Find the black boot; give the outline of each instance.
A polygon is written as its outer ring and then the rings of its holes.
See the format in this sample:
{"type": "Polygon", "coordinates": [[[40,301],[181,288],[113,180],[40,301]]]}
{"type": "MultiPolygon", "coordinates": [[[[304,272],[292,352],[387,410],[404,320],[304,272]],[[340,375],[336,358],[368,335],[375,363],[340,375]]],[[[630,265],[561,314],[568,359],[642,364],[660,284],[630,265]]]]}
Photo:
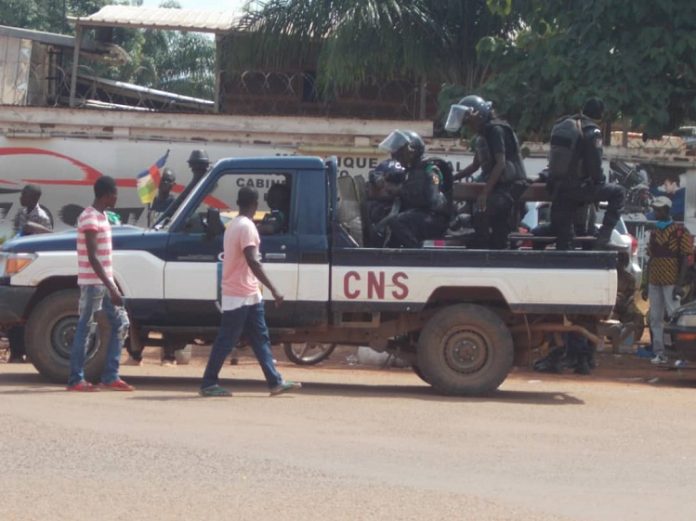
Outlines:
{"type": "Polygon", "coordinates": [[[607,250],[611,249],[610,245],[611,241],[611,237],[614,226],[609,227],[605,223],[600,229],[594,244],[594,250],[607,250]]]}
{"type": "Polygon", "coordinates": [[[574,374],[585,375],[590,375],[591,371],[589,356],[583,353],[578,355],[577,359],[577,363],[574,370],[574,374]]]}

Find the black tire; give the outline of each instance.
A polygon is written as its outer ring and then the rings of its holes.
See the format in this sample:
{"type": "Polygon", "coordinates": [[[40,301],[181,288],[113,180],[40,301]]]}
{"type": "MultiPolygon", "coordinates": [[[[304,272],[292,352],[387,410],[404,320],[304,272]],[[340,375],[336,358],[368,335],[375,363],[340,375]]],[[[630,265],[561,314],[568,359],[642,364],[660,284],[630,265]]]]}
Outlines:
{"type": "MultiPolygon", "coordinates": [[[[33,308],[26,325],[26,348],[29,359],[42,376],[56,383],[66,383],[69,376],[69,367],[70,351],[75,330],[79,316],[78,311],[79,289],[57,291],[44,298],[33,308]]],[[[88,347],[84,370],[86,379],[92,381],[98,381],[105,362],[106,349],[101,349],[105,324],[98,312],[99,332],[94,337],[88,347]]]]}
{"type": "Polygon", "coordinates": [[[336,348],[336,344],[325,344],[314,342],[308,342],[295,344],[289,343],[283,343],[283,348],[286,356],[289,360],[298,365],[315,365],[323,361],[329,357],[336,348]],[[292,346],[300,346],[302,347],[298,350],[292,346]],[[316,351],[312,353],[308,351],[313,349],[316,351]]]}
{"type": "Polygon", "coordinates": [[[430,383],[426,378],[423,373],[420,369],[416,364],[412,364],[411,367],[414,373],[422,380],[426,383],[430,384],[430,383]]]}
{"type": "Polygon", "coordinates": [[[496,313],[482,306],[471,304],[462,304],[445,308],[430,319],[420,334],[417,353],[417,365],[424,377],[438,392],[450,395],[478,395],[488,393],[496,389],[505,379],[513,365],[514,350],[512,337],[506,325],[496,313]]]}

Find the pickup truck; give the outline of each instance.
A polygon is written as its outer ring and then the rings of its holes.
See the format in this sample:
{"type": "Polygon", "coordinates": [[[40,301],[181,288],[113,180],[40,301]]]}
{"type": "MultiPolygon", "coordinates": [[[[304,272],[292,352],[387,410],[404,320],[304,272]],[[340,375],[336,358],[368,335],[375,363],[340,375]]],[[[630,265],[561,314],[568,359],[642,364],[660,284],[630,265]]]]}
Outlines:
{"type": "MultiPolygon", "coordinates": [[[[232,218],[238,189],[249,184],[261,189],[283,182],[291,188],[291,202],[287,230],[262,237],[261,254],[266,270],[286,299],[280,308],[267,304],[267,317],[273,342],[312,342],[370,346],[409,359],[415,372],[439,392],[456,395],[476,395],[497,389],[512,368],[516,351],[521,354],[542,343],[547,332],[578,331],[597,342],[597,324],[611,313],[617,289],[616,254],[608,252],[504,251],[472,250],[461,247],[426,247],[419,249],[377,249],[361,247],[361,206],[364,185],[347,176],[338,176],[336,160],[297,156],[222,159],[197,185],[174,214],[151,230],[122,225],[113,229],[115,279],[123,294],[132,323],[130,349],[140,349],[152,332],[164,333],[182,343],[213,338],[219,321],[218,280],[225,220],[232,218]]],[[[14,239],[5,244],[0,254],[0,326],[25,323],[27,355],[41,374],[56,382],[67,380],[69,351],[77,319],[77,304],[75,231],[14,239]]],[[[98,377],[104,354],[99,337],[92,340],[85,373],[91,378],[98,377]]]]}

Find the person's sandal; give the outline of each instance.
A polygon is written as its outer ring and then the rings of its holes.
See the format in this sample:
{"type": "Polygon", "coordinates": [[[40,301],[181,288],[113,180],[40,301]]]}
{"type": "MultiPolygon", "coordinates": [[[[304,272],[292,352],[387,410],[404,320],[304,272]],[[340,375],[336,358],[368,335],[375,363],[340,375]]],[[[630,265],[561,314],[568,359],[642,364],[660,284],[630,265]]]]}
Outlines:
{"type": "Polygon", "coordinates": [[[270,396],[276,396],[291,391],[300,389],[302,386],[302,384],[298,382],[288,381],[283,381],[278,385],[270,389],[270,396]]]}
{"type": "Polygon", "coordinates": [[[199,389],[199,395],[203,397],[231,397],[232,393],[229,391],[218,385],[214,385],[212,386],[199,389]]]}

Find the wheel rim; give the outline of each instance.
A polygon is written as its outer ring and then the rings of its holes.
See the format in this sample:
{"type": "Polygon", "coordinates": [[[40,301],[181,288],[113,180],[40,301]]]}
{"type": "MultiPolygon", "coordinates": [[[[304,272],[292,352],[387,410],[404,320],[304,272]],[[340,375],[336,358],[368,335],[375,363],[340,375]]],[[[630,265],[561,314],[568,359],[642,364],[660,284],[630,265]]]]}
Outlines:
{"type": "MultiPolygon", "coordinates": [[[[54,354],[65,361],[70,359],[70,353],[74,339],[78,320],[78,316],[67,316],[57,320],[51,330],[51,347],[54,354]]],[[[85,360],[89,360],[96,352],[98,347],[98,332],[96,332],[89,341],[87,347],[87,351],[85,360]]]]}
{"type": "Polygon", "coordinates": [[[487,363],[489,356],[489,344],[485,336],[478,332],[471,330],[464,330],[458,329],[449,333],[446,337],[444,343],[444,354],[447,365],[453,370],[459,373],[468,374],[474,373],[480,371],[487,363]]]}
{"type": "Polygon", "coordinates": [[[327,344],[312,342],[305,343],[295,343],[291,344],[291,349],[296,358],[304,362],[309,363],[322,359],[327,356],[327,353],[333,348],[333,344],[327,344]]]}

